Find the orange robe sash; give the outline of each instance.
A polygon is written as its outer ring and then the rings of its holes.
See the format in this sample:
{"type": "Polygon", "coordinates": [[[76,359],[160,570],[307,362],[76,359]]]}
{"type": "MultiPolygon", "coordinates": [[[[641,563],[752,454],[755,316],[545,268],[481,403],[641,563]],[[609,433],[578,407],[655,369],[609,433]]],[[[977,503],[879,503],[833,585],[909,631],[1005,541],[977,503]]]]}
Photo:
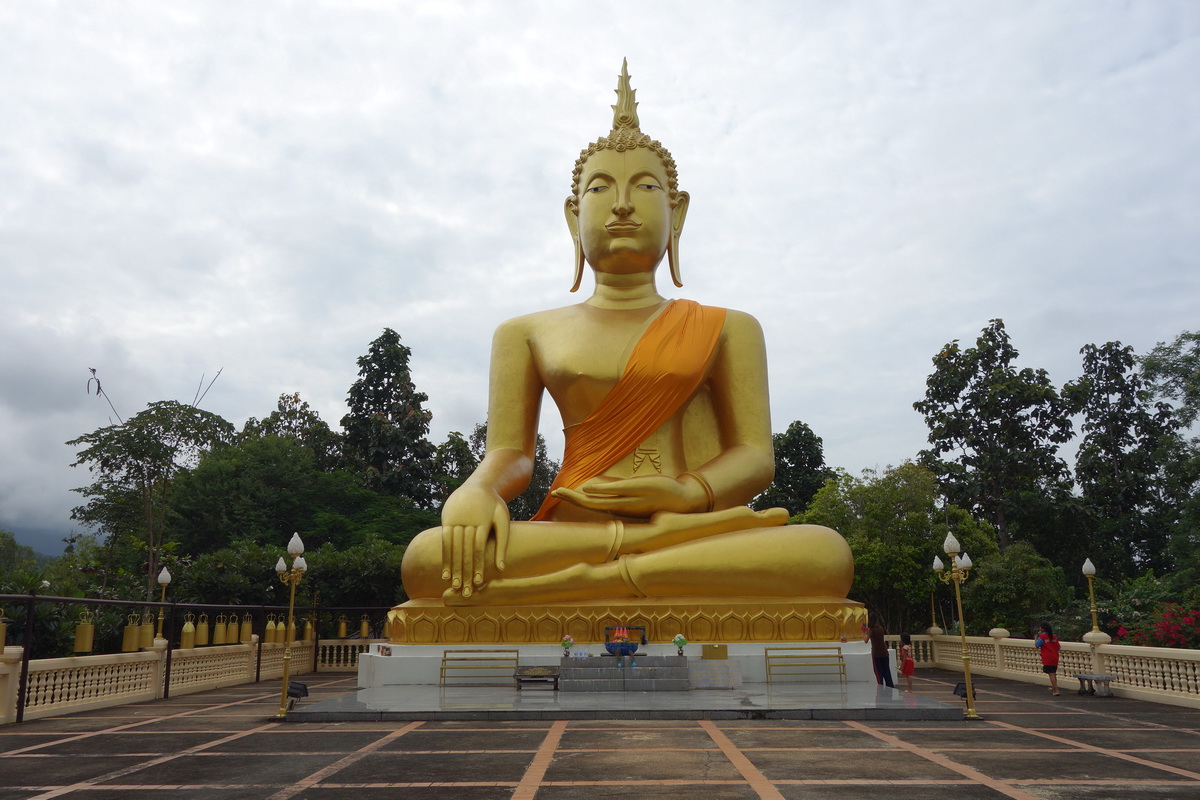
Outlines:
{"type": "Polygon", "coordinates": [[[569,434],[561,469],[533,520],[547,520],[561,501],[551,493],[562,485],[573,489],[597,476],[629,454],[692,398],[707,374],[726,316],[726,309],[704,306],[689,300],[674,300],[653,321],[637,342],[618,381],[597,407],[569,434]]]}

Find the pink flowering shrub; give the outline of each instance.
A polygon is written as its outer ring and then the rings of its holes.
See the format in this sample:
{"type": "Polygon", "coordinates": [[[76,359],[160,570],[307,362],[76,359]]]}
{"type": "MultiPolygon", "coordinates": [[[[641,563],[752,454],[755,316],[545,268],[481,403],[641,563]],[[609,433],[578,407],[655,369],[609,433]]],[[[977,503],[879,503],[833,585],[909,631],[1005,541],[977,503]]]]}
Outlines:
{"type": "Polygon", "coordinates": [[[1115,638],[1115,642],[1147,646],[1180,648],[1200,648],[1200,610],[1193,609],[1189,610],[1178,603],[1169,602],[1158,604],[1151,613],[1134,623],[1118,626],[1115,638]]]}

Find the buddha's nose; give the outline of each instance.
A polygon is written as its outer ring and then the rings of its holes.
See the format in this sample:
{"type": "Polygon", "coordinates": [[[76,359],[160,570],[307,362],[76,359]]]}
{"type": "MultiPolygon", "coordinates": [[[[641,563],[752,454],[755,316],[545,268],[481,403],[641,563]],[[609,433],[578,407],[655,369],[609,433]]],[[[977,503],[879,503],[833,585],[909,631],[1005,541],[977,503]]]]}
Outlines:
{"type": "Polygon", "coordinates": [[[616,198],[612,208],[613,213],[619,216],[628,216],[633,210],[632,196],[628,189],[618,190],[616,194],[616,198]]]}

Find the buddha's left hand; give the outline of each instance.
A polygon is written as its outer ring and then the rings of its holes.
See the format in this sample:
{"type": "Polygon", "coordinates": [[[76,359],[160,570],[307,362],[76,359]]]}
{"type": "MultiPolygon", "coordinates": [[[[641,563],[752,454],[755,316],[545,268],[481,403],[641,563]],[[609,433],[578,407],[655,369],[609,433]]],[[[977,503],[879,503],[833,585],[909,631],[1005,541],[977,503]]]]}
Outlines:
{"type": "Polygon", "coordinates": [[[633,517],[649,517],[658,512],[665,511],[681,513],[690,513],[704,510],[706,498],[702,491],[694,484],[666,476],[648,476],[611,480],[594,480],[586,482],[576,489],[560,488],[554,491],[555,496],[582,508],[633,517]]]}

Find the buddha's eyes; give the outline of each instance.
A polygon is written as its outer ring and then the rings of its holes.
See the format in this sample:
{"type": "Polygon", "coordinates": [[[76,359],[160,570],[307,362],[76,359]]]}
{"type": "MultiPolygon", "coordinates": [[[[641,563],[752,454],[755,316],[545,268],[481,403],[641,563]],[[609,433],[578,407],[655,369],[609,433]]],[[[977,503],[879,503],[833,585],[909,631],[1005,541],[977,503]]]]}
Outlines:
{"type": "Polygon", "coordinates": [[[608,187],[604,185],[598,185],[596,186],[592,186],[585,190],[588,193],[598,193],[603,191],[607,189],[608,187]]]}
{"type": "Polygon", "coordinates": [[[660,186],[653,184],[638,184],[637,188],[649,190],[661,190],[660,186]]]}

